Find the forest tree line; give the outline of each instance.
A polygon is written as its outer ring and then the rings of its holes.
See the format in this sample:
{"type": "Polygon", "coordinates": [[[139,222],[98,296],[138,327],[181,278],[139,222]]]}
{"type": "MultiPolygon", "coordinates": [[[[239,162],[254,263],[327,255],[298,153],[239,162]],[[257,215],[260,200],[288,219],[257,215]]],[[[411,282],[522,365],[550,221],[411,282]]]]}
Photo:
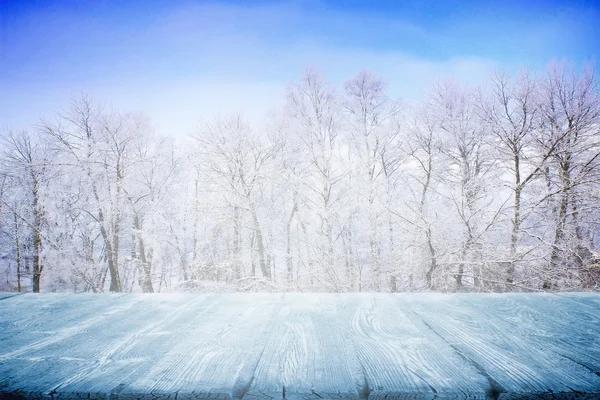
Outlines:
{"type": "Polygon", "coordinates": [[[600,88],[593,69],[554,63],[541,73],[495,71],[485,83],[474,88],[448,79],[428,89],[419,104],[410,104],[389,96],[384,79],[363,70],[340,86],[328,82],[322,72],[312,67],[286,89],[283,107],[253,125],[240,113],[201,122],[191,135],[181,140],[155,135],[149,119],[142,114],[111,109],[86,95],[75,98],[54,115],[41,118],[28,131],[4,130],[0,135],[0,289],[20,291],[131,292],[219,291],[489,291],[598,289],[600,285],[600,88]]]}

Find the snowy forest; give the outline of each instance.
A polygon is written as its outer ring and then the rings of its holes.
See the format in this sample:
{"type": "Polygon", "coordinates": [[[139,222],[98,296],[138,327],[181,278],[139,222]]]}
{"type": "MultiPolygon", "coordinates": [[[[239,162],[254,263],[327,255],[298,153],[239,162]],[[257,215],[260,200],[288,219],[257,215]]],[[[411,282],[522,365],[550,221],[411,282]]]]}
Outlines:
{"type": "Polygon", "coordinates": [[[188,132],[162,137],[154,132],[150,116],[128,110],[116,110],[86,94],[73,98],[70,104],[56,105],[57,113],[37,118],[26,131],[6,127],[0,134],[0,290],[44,292],[62,291],[81,292],[298,291],[302,292],[517,291],[596,290],[600,289],[600,87],[593,68],[553,62],[543,72],[497,71],[477,87],[448,79],[423,90],[422,100],[413,104],[390,95],[384,78],[363,70],[340,85],[329,82],[323,72],[312,66],[284,89],[280,107],[257,124],[239,112],[200,122],[188,132]]]}

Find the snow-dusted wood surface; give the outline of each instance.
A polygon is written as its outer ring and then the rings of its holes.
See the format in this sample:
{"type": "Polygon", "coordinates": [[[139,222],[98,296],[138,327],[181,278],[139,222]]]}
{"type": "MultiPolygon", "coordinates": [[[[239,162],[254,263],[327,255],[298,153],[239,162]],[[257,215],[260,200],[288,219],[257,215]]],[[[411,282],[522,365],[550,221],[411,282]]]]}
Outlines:
{"type": "Polygon", "coordinates": [[[516,398],[600,398],[600,294],[585,293],[551,294],[171,294],[167,295],[67,294],[19,295],[0,293],[0,396],[19,398],[144,398],[301,399],[346,398],[351,399],[516,398]]]}

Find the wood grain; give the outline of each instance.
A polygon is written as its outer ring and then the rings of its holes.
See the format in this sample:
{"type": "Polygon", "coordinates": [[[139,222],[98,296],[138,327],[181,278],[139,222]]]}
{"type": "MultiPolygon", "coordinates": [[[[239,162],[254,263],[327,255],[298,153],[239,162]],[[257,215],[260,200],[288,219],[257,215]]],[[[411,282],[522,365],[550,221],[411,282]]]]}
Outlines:
{"type": "Polygon", "coordinates": [[[259,399],[267,397],[289,399],[314,398],[357,398],[365,387],[365,380],[353,346],[340,321],[340,310],[345,304],[340,295],[304,295],[291,293],[284,296],[281,307],[270,327],[263,354],[256,367],[255,378],[246,398],[254,398],[259,399]]]}
{"type": "Polygon", "coordinates": [[[359,360],[363,366],[369,387],[370,398],[388,398],[392,396],[407,395],[435,397],[443,397],[450,394],[461,393],[470,398],[485,398],[487,387],[486,378],[454,352],[448,344],[425,328],[419,318],[414,318],[406,302],[401,302],[399,295],[379,294],[348,295],[345,318],[347,328],[356,347],[359,360]]]}
{"type": "Polygon", "coordinates": [[[63,399],[67,398],[276,399],[400,399],[467,398],[471,399],[566,398],[600,398],[600,293],[534,294],[227,294],[112,295],[28,294],[12,296],[0,294],[0,397],[63,399]]]}
{"type": "MultiPolygon", "coordinates": [[[[563,309],[554,305],[555,312],[548,312],[554,295],[542,294],[525,296],[518,294],[460,294],[462,295],[410,296],[410,303],[412,308],[434,332],[442,337],[461,354],[488,376],[496,391],[509,395],[521,395],[527,393],[562,393],[564,399],[579,392],[584,393],[597,390],[600,386],[600,377],[594,373],[560,354],[552,345],[556,337],[569,338],[576,341],[579,334],[588,327],[588,322],[576,320],[578,313],[573,309],[572,317],[567,321],[563,309]]],[[[576,346],[564,346],[564,353],[576,351],[581,354],[583,343],[579,342],[576,346]]],[[[588,343],[595,347],[593,339],[588,343]]]]}

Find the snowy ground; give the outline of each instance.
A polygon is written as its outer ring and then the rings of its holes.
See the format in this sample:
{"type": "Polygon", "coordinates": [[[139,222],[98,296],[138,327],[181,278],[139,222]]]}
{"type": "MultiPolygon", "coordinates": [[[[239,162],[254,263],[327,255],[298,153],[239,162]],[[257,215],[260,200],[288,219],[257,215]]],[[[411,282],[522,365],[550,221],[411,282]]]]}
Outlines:
{"type": "Polygon", "coordinates": [[[234,294],[121,295],[113,294],[28,294],[0,293],[0,396],[45,397],[59,399],[68,397],[117,398],[210,398],[278,399],[362,398],[377,399],[468,398],[600,398],[600,294],[583,293],[555,294],[234,294]]]}

